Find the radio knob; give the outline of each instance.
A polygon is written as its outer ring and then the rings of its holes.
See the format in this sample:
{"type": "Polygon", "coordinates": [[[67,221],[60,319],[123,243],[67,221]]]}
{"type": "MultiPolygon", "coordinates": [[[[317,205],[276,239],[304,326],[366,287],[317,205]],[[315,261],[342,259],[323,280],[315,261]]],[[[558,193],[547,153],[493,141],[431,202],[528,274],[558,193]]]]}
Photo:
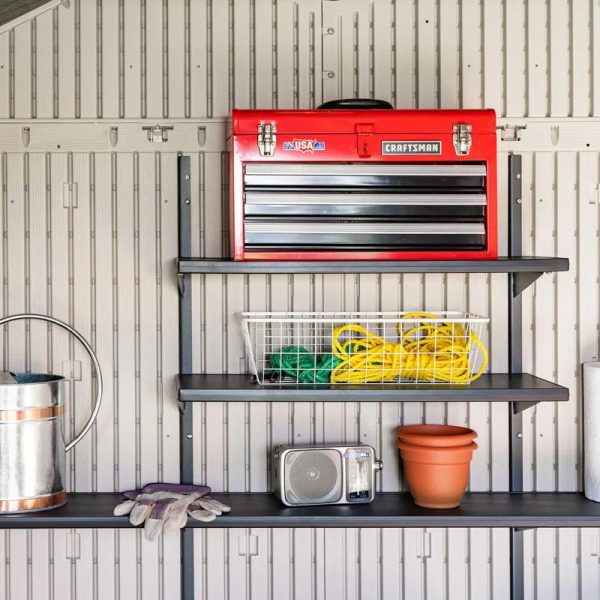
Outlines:
{"type": "Polygon", "coordinates": [[[376,471],[381,471],[383,468],[383,461],[378,459],[376,459],[375,461],[374,459],[373,469],[376,471]]]}

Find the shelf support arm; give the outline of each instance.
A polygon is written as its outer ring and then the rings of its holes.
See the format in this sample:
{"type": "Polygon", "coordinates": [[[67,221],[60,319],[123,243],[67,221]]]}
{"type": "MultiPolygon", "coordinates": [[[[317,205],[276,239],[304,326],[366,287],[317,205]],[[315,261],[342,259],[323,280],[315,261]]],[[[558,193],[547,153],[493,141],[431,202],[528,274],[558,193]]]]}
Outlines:
{"type": "Polygon", "coordinates": [[[531,285],[540,277],[543,275],[543,272],[517,272],[513,274],[513,283],[512,287],[513,297],[517,297],[526,289],[531,285]]]}
{"type": "Polygon", "coordinates": [[[537,404],[538,404],[538,400],[534,401],[518,401],[512,402],[512,414],[517,415],[537,404]]]}
{"type": "Polygon", "coordinates": [[[178,273],[177,276],[177,282],[179,297],[182,298],[185,296],[186,290],[186,277],[188,277],[184,274],[178,273]]]}

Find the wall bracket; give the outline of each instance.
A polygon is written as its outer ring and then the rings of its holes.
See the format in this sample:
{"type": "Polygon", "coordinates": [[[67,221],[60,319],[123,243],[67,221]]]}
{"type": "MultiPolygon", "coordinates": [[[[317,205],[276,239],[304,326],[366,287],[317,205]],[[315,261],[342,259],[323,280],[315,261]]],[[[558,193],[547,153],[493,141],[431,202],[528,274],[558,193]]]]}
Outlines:
{"type": "Polygon", "coordinates": [[[186,290],[186,275],[184,274],[178,273],[177,276],[177,285],[178,289],[179,297],[182,298],[185,296],[186,290]]]}
{"type": "Polygon", "coordinates": [[[512,292],[514,297],[518,296],[526,289],[535,282],[535,281],[544,274],[541,272],[517,272],[513,274],[513,287],[512,292]]]}
{"type": "Polygon", "coordinates": [[[528,409],[537,404],[538,404],[538,401],[517,401],[512,403],[512,413],[516,415],[523,411],[528,409]]]}

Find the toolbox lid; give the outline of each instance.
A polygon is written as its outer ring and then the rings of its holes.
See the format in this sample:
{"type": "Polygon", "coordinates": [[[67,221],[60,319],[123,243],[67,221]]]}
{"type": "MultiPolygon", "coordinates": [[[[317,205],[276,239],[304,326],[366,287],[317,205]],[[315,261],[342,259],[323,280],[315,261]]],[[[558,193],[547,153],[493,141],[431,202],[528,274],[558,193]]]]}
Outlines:
{"type": "Polygon", "coordinates": [[[457,110],[391,110],[387,109],[353,110],[338,109],[330,110],[325,109],[305,110],[247,110],[235,109],[232,113],[233,135],[249,134],[256,135],[258,124],[275,123],[279,134],[356,134],[358,126],[368,125],[370,134],[452,134],[454,124],[470,124],[472,128],[472,135],[491,134],[496,135],[496,120],[495,111],[491,109],[457,110]]]}

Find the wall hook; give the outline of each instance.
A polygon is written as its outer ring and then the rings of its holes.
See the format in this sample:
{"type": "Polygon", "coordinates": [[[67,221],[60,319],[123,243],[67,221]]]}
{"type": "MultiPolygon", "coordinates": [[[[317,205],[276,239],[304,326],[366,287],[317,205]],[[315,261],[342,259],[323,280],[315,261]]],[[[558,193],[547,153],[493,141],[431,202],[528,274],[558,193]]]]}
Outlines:
{"type": "Polygon", "coordinates": [[[112,126],[111,128],[110,126],[109,137],[110,143],[112,147],[116,147],[116,146],[118,142],[118,127],[116,126],[112,126]]]}
{"type": "Polygon", "coordinates": [[[198,143],[200,147],[204,146],[206,142],[206,127],[204,126],[199,126],[198,129],[198,143]]]}
{"type": "Polygon", "coordinates": [[[22,127],[22,132],[21,130],[22,138],[22,142],[24,147],[28,147],[30,143],[30,127],[26,126],[27,127],[22,127]]]}
{"type": "Polygon", "coordinates": [[[153,126],[143,126],[142,130],[146,131],[148,140],[153,143],[163,143],[168,141],[168,131],[173,130],[173,126],[157,124],[153,126]]]}

